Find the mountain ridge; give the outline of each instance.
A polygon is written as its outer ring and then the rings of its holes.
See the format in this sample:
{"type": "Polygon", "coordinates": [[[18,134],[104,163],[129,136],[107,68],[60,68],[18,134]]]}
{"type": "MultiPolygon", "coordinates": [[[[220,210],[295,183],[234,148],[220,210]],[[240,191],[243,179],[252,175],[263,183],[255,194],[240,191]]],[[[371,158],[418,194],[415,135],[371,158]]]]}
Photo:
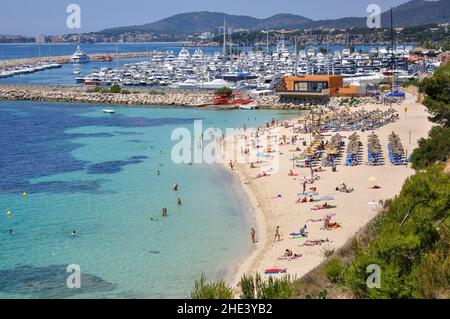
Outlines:
{"type": "MultiPolygon", "coordinates": [[[[315,28],[344,29],[351,28],[366,27],[367,17],[345,17],[337,19],[313,20],[300,15],[289,13],[281,13],[265,18],[257,18],[246,15],[233,15],[219,12],[203,11],[196,11],[194,12],[181,13],[157,21],[141,25],[119,27],[106,29],[97,33],[107,34],[133,32],[143,32],[159,34],[180,35],[190,35],[202,32],[213,31],[222,26],[225,20],[228,27],[235,29],[244,29],[252,31],[258,31],[270,29],[281,30],[281,29],[290,30],[315,28]]],[[[403,27],[423,25],[433,23],[448,23],[450,20],[450,0],[426,1],[428,0],[412,0],[393,8],[394,23],[396,27],[403,27]]],[[[382,27],[390,27],[390,11],[382,12],[381,19],[382,27]]]]}

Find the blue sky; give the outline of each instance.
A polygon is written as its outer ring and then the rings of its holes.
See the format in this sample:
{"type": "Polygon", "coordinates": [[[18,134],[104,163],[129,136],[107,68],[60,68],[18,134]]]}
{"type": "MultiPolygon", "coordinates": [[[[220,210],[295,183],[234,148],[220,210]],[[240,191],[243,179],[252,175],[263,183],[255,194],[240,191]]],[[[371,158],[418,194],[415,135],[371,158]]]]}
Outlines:
{"type": "Polygon", "coordinates": [[[82,32],[95,31],[110,27],[142,24],[152,22],[179,13],[195,11],[213,11],[234,14],[248,15],[260,18],[266,17],[279,13],[289,13],[301,15],[315,20],[320,19],[337,18],[347,16],[365,16],[367,5],[373,3],[380,5],[383,11],[407,1],[408,0],[346,0],[342,1],[334,0],[284,0],[280,1],[272,0],[168,0],[119,0],[1,0],[0,19],[0,34],[20,34],[34,36],[40,34],[60,34],[72,32],[66,26],[67,15],[66,10],[67,6],[72,3],[80,5],[82,17],[82,32]]]}

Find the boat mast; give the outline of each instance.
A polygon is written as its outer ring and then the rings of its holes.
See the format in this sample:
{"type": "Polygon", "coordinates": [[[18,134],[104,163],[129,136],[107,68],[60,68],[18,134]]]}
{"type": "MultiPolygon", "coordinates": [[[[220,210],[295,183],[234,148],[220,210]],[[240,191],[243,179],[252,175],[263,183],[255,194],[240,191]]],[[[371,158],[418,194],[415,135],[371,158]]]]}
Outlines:
{"type": "Polygon", "coordinates": [[[226,21],[224,17],[223,35],[223,55],[225,59],[226,56],[226,21]]]}
{"type": "Polygon", "coordinates": [[[391,82],[392,80],[391,87],[391,93],[390,106],[392,109],[392,101],[394,89],[395,81],[395,68],[394,64],[395,64],[394,45],[394,30],[393,15],[393,11],[392,6],[390,11],[391,25],[391,63],[392,73],[391,78],[392,76],[391,82]]]}

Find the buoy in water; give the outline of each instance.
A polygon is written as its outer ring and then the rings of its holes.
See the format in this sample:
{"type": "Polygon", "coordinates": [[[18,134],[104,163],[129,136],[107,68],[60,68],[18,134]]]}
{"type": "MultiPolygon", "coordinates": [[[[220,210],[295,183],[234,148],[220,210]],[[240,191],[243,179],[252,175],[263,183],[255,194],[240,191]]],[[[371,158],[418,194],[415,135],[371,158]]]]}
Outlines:
{"type": "Polygon", "coordinates": [[[11,216],[11,211],[7,211],[6,214],[9,219],[11,216]]]}
{"type": "Polygon", "coordinates": [[[26,197],[27,195],[27,193],[26,192],[22,192],[22,197],[26,197]]]}

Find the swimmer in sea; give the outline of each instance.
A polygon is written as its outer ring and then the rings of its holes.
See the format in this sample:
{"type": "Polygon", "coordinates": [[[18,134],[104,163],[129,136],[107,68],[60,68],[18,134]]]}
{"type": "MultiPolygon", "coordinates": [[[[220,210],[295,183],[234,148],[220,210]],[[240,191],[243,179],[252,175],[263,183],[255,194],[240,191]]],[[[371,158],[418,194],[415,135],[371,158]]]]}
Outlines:
{"type": "Polygon", "coordinates": [[[76,236],[76,231],[75,230],[73,231],[72,232],[70,236],[73,238],[76,236]]]}
{"type": "Polygon", "coordinates": [[[178,206],[182,206],[182,202],[180,198],[177,199],[177,204],[178,206]]]}

